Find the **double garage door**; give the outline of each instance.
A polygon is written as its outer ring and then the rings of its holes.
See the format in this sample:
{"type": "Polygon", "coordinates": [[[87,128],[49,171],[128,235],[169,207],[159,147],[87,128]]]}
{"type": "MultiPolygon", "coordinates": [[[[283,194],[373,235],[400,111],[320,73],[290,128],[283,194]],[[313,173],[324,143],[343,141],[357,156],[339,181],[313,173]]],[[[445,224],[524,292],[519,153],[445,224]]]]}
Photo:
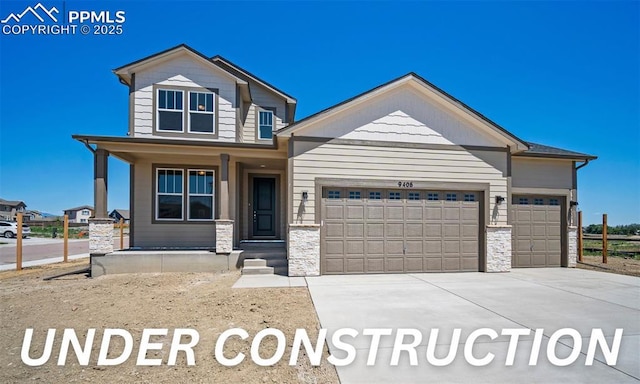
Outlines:
{"type": "Polygon", "coordinates": [[[335,188],[323,188],[321,207],[322,222],[321,274],[409,273],[420,272],[479,271],[480,204],[482,193],[470,191],[447,191],[335,188]]]}
{"type": "Polygon", "coordinates": [[[557,196],[544,196],[514,195],[512,199],[511,212],[512,236],[512,267],[561,267],[562,243],[562,198],[557,196]]]}

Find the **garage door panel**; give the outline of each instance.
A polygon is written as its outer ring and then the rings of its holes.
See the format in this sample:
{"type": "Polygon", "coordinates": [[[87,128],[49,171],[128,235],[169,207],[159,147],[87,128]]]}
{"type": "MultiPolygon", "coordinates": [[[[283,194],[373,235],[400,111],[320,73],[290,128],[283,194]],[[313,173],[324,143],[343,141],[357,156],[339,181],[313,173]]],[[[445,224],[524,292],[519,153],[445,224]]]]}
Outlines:
{"type": "Polygon", "coordinates": [[[423,261],[423,257],[406,257],[405,260],[405,272],[420,272],[424,271],[423,261]]]}
{"type": "Polygon", "coordinates": [[[382,240],[367,240],[366,244],[367,254],[368,256],[375,255],[384,255],[384,241],[382,240]]]}
{"type": "Polygon", "coordinates": [[[384,268],[385,264],[384,262],[384,258],[370,258],[370,257],[366,259],[367,271],[369,273],[384,273],[384,268]]]}
{"type": "Polygon", "coordinates": [[[404,223],[400,222],[398,223],[387,223],[386,225],[386,229],[385,233],[387,238],[402,238],[404,235],[404,223]]]}
{"type": "Polygon", "coordinates": [[[346,236],[350,238],[364,238],[364,223],[348,223],[347,226],[346,236]]]}
{"type": "Polygon", "coordinates": [[[344,213],[343,206],[327,205],[325,211],[324,216],[325,220],[333,220],[331,219],[342,220],[344,217],[344,213]]]}
{"type": "MultiPolygon", "coordinates": [[[[328,199],[328,192],[323,199],[321,208],[323,224],[322,233],[322,273],[331,274],[358,273],[391,273],[457,271],[465,270],[478,271],[479,218],[480,211],[478,202],[427,200],[427,197],[443,198],[452,192],[432,191],[394,191],[375,189],[376,193],[371,195],[369,190],[356,198],[346,194],[341,198],[328,199]]],[[[463,198],[464,193],[456,193],[459,200],[463,198]]],[[[478,193],[473,193],[475,198],[479,199],[478,193]]]]}
{"type": "Polygon", "coordinates": [[[351,240],[347,241],[347,255],[364,255],[365,251],[364,242],[363,240],[358,241],[351,240]]]}
{"type": "Polygon", "coordinates": [[[368,238],[383,238],[384,236],[384,223],[367,223],[366,228],[366,233],[368,238]]]}
{"type": "Polygon", "coordinates": [[[325,250],[327,255],[343,255],[344,253],[344,241],[342,240],[325,240],[324,244],[325,246],[325,250]]]}

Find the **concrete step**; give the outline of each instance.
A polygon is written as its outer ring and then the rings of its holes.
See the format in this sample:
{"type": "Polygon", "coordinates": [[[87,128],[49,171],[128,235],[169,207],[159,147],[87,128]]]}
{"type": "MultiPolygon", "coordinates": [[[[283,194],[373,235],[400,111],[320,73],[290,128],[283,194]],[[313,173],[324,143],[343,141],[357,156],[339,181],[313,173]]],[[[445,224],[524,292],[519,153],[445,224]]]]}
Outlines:
{"type": "Polygon", "coordinates": [[[242,270],[242,274],[245,275],[259,275],[274,274],[274,267],[260,266],[246,267],[245,265],[242,270]]]}
{"type": "Polygon", "coordinates": [[[266,267],[267,265],[267,260],[259,258],[254,258],[256,259],[245,259],[243,263],[244,267],[266,267]]]}

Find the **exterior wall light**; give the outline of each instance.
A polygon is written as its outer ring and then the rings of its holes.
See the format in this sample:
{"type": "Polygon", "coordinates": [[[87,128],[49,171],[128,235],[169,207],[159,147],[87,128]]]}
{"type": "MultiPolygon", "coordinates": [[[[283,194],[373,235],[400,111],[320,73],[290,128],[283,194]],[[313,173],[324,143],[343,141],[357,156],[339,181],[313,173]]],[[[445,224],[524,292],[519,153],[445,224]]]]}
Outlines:
{"type": "Polygon", "coordinates": [[[302,194],[302,198],[303,202],[306,202],[308,199],[308,193],[307,191],[303,191],[302,194]]]}
{"type": "Polygon", "coordinates": [[[576,201],[572,201],[574,200],[570,201],[570,207],[578,206],[578,202],[576,201]]]}
{"type": "Polygon", "coordinates": [[[504,200],[505,202],[505,198],[503,196],[497,195],[495,198],[495,200],[496,204],[500,205],[504,200]]]}

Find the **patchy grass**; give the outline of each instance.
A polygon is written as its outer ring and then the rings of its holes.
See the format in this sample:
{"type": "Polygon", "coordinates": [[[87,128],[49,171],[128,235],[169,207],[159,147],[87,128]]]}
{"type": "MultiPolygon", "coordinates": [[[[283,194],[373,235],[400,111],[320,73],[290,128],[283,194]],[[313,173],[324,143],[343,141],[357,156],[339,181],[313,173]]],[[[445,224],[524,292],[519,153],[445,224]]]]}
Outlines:
{"type": "MultiPolygon", "coordinates": [[[[640,260],[640,242],[636,241],[616,240],[608,240],[607,248],[609,256],[616,257],[632,258],[636,260],[640,260]]],[[[583,255],[596,256],[601,255],[603,246],[601,240],[585,239],[583,243],[583,255]]]]}
{"type": "MultiPolygon", "coordinates": [[[[36,226],[30,227],[31,231],[30,236],[34,237],[47,238],[53,238],[53,233],[55,228],[58,238],[63,238],[63,225],[57,226],[50,226],[42,227],[36,226]]],[[[88,229],[85,227],[79,227],[77,228],[69,228],[69,238],[88,238],[88,229]]]]}

